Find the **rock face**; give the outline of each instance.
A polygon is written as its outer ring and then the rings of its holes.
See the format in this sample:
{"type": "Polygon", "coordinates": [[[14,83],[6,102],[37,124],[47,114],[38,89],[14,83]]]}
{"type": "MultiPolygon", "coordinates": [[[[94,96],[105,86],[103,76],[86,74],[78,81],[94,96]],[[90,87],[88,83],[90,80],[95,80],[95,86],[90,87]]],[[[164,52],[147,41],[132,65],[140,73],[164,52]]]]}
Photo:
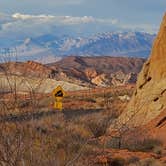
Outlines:
{"type": "Polygon", "coordinates": [[[145,130],[149,132],[147,133],[152,136],[154,138],[161,140],[164,144],[165,146],[166,144],[166,131],[165,133],[166,129],[166,109],[164,110],[163,110],[161,114],[155,118],[147,124],[145,126],[141,126],[145,129],[147,129],[145,130]]]}
{"type": "Polygon", "coordinates": [[[142,70],[139,75],[135,92],[127,108],[118,119],[118,123],[123,124],[128,124],[132,126],[136,126],[143,125],[147,123],[158,116],[166,107],[166,14],[165,14],[157,37],[154,42],[150,58],[147,61],[144,65],[142,70]]]}
{"type": "MultiPolygon", "coordinates": [[[[135,83],[136,81],[137,75],[140,71],[144,62],[145,62],[145,59],[139,58],[116,57],[101,56],[99,57],[81,57],[69,56],[56,63],[48,64],[47,66],[54,70],[64,72],[69,79],[70,77],[70,81],[73,82],[73,80],[80,80],[82,83],[95,86],[100,86],[104,87],[112,85],[125,85],[129,83],[135,83]]],[[[59,72],[57,72],[56,77],[56,78],[60,78],[58,79],[61,80],[65,79],[63,77],[59,77],[59,72]]]]}
{"type": "Polygon", "coordinates": [[[98,86],[103,87],[107,87],[108,84],[109,86],[110,82],[109,80],[108,80],[106,75],[105,74],[101,74],[97,76],[91,80],[92,83],[98,86]]]}
{"type": "Polygon", "coordinates": [[[0,73],[4,73],[10,75],[14,75],[33,78],[41,78],[45,79],[49,78],[61,81],[65,81],[79,85],[88,87],[90,86],[97,87],[95,86],[103,87],[107,87],[111,85],[117,86],[118,85],[125,85],[131,83],[135,83],[136,81],[137,75],[140,71],[146,59],[140,58],[115,57],[106,57],[108,56],[100,57],[81,57],[69,56],[71,57],[66,57],[60,61],[55,63],[44,65],[33,61],[21,62],[12,62],[4,63],[0,64],[0,73]]]}
{"type": "Polygon", "coordinates": [[[21,76],[36,77],[45,78],[49,78],[53,77],[53,75],[55,71],[54,71],[46,66],[36,62],[32,61],[29,61],[25,62],[10,62],[2,64],[0,64],[0,71],[1,73],[5,73],[21,76]]]}

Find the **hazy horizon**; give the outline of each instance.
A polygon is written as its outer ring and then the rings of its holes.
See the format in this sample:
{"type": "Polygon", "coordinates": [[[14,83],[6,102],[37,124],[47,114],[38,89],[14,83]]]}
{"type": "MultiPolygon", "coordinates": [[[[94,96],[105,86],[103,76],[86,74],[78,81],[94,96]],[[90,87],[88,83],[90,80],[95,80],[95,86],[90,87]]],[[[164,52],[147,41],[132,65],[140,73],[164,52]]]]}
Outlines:
{"type": "Polygon", "coordinates": [[[164,14],[166,5],[166,1],[162,0],[157,1],[153,0],[140,1],[124,0],[126,1],[118,0],[102,0],[104,1],[94,0],[89,1],[87,0],[46,0],[34,0],[24,1],[13,0],[12,2],[8,0],[0,0],[0,37],[5,37],[11,35],[16,36],[34,36],[34,35],[38,36],[52,32],[56,29],[60,28],[62,29],[59,33],[65,34],[73,36],[75,33],[80,35],[87,36],[92,34],[99,33],[117,31],[141,31],[151,33],[157,33],[162,17],[164,14]]]}
{"type": "Polygon", "coordinates": [[[7,0],[0,0],[0,48],[14,48],[16,47],[20,56],[29,58],[31,56],[36,59],[39,55],[41,57],[51,55],[51,56],[77,54],[75,55],[119,55],[148,57],[153,40],[153,34],[156,34],[159,28],[161,20],[164,14],[166,5],[166,1],[162,0],[157,1],[153,0],[145,0],[147,1],[140,0],[139,2],[130,0],[102,0],[104,1],[94,0],[89,1],[87,0],[35,0],[24,0],[20,1],[16,0],[11,1],[7,0]],[[134,34],[129,32],[137,32],[150,33],[148,34],[134,34]],[[113,32],[118,34],[112,35],[113,32]],[[126,32],[128,34],[120,34],[126,32]]]}

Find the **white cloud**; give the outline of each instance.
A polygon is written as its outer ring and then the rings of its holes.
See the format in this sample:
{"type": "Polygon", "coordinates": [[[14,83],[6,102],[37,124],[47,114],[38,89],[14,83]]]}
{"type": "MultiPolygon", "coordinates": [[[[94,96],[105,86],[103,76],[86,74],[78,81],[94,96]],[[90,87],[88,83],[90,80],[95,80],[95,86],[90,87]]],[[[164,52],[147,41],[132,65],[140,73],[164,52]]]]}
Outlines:
{"type": "Polygon", "coordinates": [[[90,16],[78,17],[65,16],[62,22],[65,24],[83,24],[87,23],[96,22],[96,19],[90,16]]]}
{"type": "Polygon", "coordinates": [[[121,27],[125,29],[129,29],[137,31],[142,31],[147,32],[153,34],[157,32],[159,27],[160,26],[148,24],[140,24],[136,25],[130,24],[120,24],[121,27]]]}
{"type": "Polygon", "coordinates": [[[17,20],[21,19],[22,20],[33,19],[50,19],[55,17],[51,15],[32,15],[24,14],[16,13],[11,16],[15,19],[19,19],[17,20]]]}
{"type": "Polygon", "coordinates": [[[44,15],[31,15],[27,14],[15,13],[16,14],[10,15],[0,14],[0,37],[13,36],[28,36],[30,37],[42,35],[50,33],[57,33],[62,32],[64,35],[63,31],[67,30],[67,34],[72,31],[72,33],[76,33],[76,31],[78,31],[82,33],[91,32],[99,32],[99,33],[105,29],[107,30],[105,31],[118,30],[126,30],[124,29],[138,30],[145,31],[153,33],[156,31],[156,27],[154,26],[144,24],[140,25],[129,25],[121,23],[118,19],[111,19],[95,18],[91,16],[76,17],[70,16],[66,16],[44,15]]]}
{"type": "Polygon", "coordinates": [[[17,20],[36,20],[40,21],[42,20],[49,21],[53,20],[51,21],[56,21],[60,23],[67,24],[78,24],[91,23],[95,22],[97,23],[110,24],[117,24],[118,22],[118,20],[116,19],[105,19],[95,18],[91,16],[76,17],[70,16],[62,16],[46,15],[32,15],[16,13],[12,15],[13,18],[17,20]]]}
{"type": "Polygon", "coordinates": [[[77,24],[88,23],[97,21],[99,21],[91,16],[78,17],[66,16],[61,16],[45,15],[31,15],[16,13],[12,15],[13,18],[17,20],[29,20],[44,21],[54,21],[58,23],[69,24],[77,24]]]}
{"type": "Polygon", "coordinates": [[[119,23],[119,20],[117,19],[97,19],[97,23],[98,22],[105,24],[113,24],[114,25],[119,23]]]}

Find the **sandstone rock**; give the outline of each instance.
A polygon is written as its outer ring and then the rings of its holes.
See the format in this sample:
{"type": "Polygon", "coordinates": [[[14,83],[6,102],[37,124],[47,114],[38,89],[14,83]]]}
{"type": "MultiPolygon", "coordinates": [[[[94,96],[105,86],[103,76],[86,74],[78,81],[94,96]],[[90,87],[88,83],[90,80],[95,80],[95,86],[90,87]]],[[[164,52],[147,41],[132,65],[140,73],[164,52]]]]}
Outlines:
{"type": "Polygon", "coordinates": [[[101,87],[105,87],[110,84],[108,79],[107,78],[105,74],[100,74],[102,75],[99,75],[92,79],[91,82],[96,85],[101,87]]]}
{"type": "Polygon", "coordinates": [[[127,74],[121,71],[118,71],[118,72],[111,74],[111,84],[117,86],[122,86],[128,84],[135,84],[137,79],[137,74],[135,73],[129,73],[127,74]]]}
{"type": "Polygon", "coordinates": [[[95,69],[91,68],[86,68],[88,69],[84,69],[86,70],[84,71],[86,76],[88,79],[89,80],[90,80],[96,77],[97,75],[97,73],[95,69]]]}
{"type": "Polygon", "coordinates": [[[111,83],[114,85],[119,85],[117,86],[124,85],[125,84],[127,75],[121,71],[119,71],[113,74],[111,74],[112,79],[111,83]]]}
{"type": "Polygon", "coordinates": [[[166,131],[165,133],[166,129],[166,109],[162,111],[160,115],[155,118],[147,124],[144,126],[142,127],[147,130],[148,133],[151,137],[162,141],[165,146],[166,146],[166,131]]]}
{"type": "Polygon", "coordinates": [[[136,126],[143,125],[147,123],[158,116],[166,107],[166,14],[165,14],[157,37],[155,40],[151,54],[150,58],[147,61],[144,65],[142,70],[139,75],[135,92],[127,108],[122,114],[116,122],[120,125],[116,125],[119,126],[122,124],[127,124],[132,126],[136,126]]]}
{"type": "Polygon", "coordinates": [[[135,73],[132,73],[128,74],[128,76],[127,83],[131,84],[135,84],[137,80],[137,74],[135,73]]]}
{"type": "Polygon", "coordinates": [[[11,75],[11,74],[21,76],[36,77],[45,78],[49,78],[53,77],[53,75],[55,71],[48,67],[39,63],[32,61],[29,61],[25,62],[7,62],[9,63],[0,64],[0,70],[1,68],[0,72],[3,73],[11,75]]]}
{"type": "Polygon", "coordinates": [[[127,95],[123,95],[125,96],[118,96],[119,99],[123,101],[129,101],[130,99],[131,98],[127,95]]]}
{"type": "MultiPolygon", "coordinates": [[[[63,71],[70,80],[72,82],[74,81],[76,84],[77,80],[79,80],[84,84],[88,85],[88,87],[91,82],[93,85],[100,86],[106,86],[115,85],[115,86],[128,84],[129,83],[135,83],[136,81],[137,75],[140,71],[144,62],[145,62],[145,59],[139,58],[117,57],[99,56],[101,57],[83,57],[69,56],[62,59],[62,60],[55,63],[49,64],[47,66],[58,71],[58,70],[63,71]],[[100,78],[104,76],[106,78],[100,78]]],[[[57,73],[55,78],[59,77],[57,73]]],[[[61,80],[64,80],[64,77],[61,77],[61,80]]]]}
{"type": "Polygon", "coordinates": [[[139,58],[117,57],[107,57],[103,56],[99,57],[81,57],[69,56],[71,57],[66,57],[60,61],[53,63],[45,65],[33,61],[21,62],[12,62],[0,64],[0,73],[4,73],[4,71],[7,71],[9,75],[14,75],[32,78],[42,78],[44,79],[49,78],[61,81],[65,81],[80,85],[81,86],[106,86],[115,85],[115,86],[128,84],[129,83],[135,83],[137,75],[140,71],[142,66],[146,59],[139,58]]]}

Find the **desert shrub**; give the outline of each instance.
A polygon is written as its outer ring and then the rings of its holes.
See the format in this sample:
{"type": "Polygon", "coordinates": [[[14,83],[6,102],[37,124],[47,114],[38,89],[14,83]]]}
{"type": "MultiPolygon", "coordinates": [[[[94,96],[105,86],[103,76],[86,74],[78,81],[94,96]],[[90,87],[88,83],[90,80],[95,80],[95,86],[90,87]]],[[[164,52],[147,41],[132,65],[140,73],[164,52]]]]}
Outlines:
{"type": "Polygon", "coordinates": [[[137,140],[137,138],[133,138],[131,141],[131,138],[129,138],[125,139],[127,138],[122,136],[120,137],[112,137],[111,139],[107,140],[106,144],[106,148],[123,149],[127,149],[131,151],[136,151],[149,152],[153,152],[159,155],[163,154],[162,153],[163,148],[162,144],[163,145],[161,141],[157,139],[147,138],[143,140],[137,140]]]}
{"type": "Polygon", "coordinates": [[[82,99],[82,100],[93,103],[96,103],[96,100],[92,98],[86,98],[82,99]]]}
{"type": "Polygon", "coordinates": [[[113,158],[111,162],[110,160],[109,166],[125,166],[126,161],[125,160],[124,158],[118,157],[117,158],[113,158]]]}
{"type": "Polygon", "coordinates": [[[139,164],[139,166],[163,166],[163,165],[160,161],[156,160],[153,158],[146,158],[148,159],[141,160],[139,164]]]}
{"type": "Polygon", "coordinates": [[[18,105],[18,107],[23,108],[30,106],[30,101],[28,100],[23,100],[25,101],[20,101],[18,105]]]}
{"type": "Polygon", "coordinates": [[[79,124],[72,122],[70,122],[68,126],[66,126],[65,130],[70,134],[68,135],[72,135],[73,138],[78,138],[78,140],[83,140],[81,139],[85,140],[90,137],[92,136],[91,132],[88,130],[84,124],[79,124]]]}
{"type": "Polygon", "coordinates": [[[105,148],[110,148],[119,149],[120,139],[119,137],[114,137],[108,140],[107,141],[105,146],[107,147],[105,148]]]}
{"type": "Polygon", "coordinates": [[[72,161],[78,154],[78,160],[84,152],[84,147],[86,143],[89,138],[89,134],[83,127],[78,125],[78,126],[72,123],[71,123],[67,125],[63,132],[63,134],[58,145],[58,149],[62,149],[64,150],[66,154],[66,158],[65,162],[67,163],[72,161]]]}
{"type": "Polygon", "coordinates": [[[36,127],[36,131],[40,133],[41,134],[47,134],[47,129],[39,126],[40,127],[36,127]]]}
{"type": "Polygon", "coordinates": [[[123,144],[123,148],[125,148],[132,151],[140,151],[147,152],[152,151],[157,147],[162,146],[162,142],[160,140],[154,139],[145,139],[141,141],[139,140],[140,141],[135,141],[131,143],[130,142],[125,144],[123,144]]]}
{"type": "Polygon", "coordinates": [[[163,147],[161,146],[157,146],[153,148],[153,152],[157,154],[158,155],[162,155],[163,147]]]}
{"type": "Polygon", "coordinates": [[[136,156],[133,156],[129,158],[127,162],[128,165],[135,164],[139,163],[140,159],[136,156]]]}
{"type": "Polygon", "coordinates": [[[97,121],[89,121],[87,125],[89,129],[92,133],[94,136],[95,137],[99,137],[105,134],[109,125],[109,120],[110,119],[106,118],[105,119],[97,121]]]}
{"type": "Polygon", "coordinates": [[[159,140],[155,139],[145,139],[142,143],[142,148],[143,150],[148,151],[152,150],[157,146],[161,146],[162,144],[163,143],[159,140]]]}
{"type": "Polygon", "coordinates": [[[161,144],[163,143],[159,140],[155,139],[145,139],[144,141],[140,142],[138,146],[138,150],[145,151],[152,151],[155,147],[163,145],[161,144]]]}

